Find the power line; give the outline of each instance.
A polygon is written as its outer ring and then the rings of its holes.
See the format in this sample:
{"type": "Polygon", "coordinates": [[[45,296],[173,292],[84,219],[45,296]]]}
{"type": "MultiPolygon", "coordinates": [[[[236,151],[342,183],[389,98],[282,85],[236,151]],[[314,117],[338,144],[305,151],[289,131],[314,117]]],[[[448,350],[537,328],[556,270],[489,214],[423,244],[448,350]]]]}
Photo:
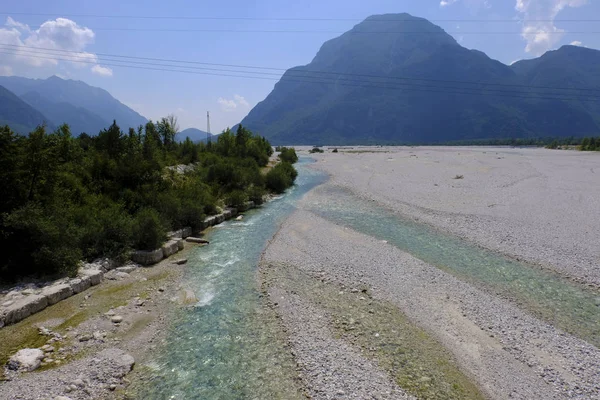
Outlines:
{"type": "MultiPolygon", "coordinates": [[[[330,75],[337,77],[342,76],[365,78],[381,78],[412,82],[429,82],[447,84],[483,85],[512,88],[528,89],[557,90],[591,92],[600,92],[600,88],[596,89],[590,88],[578,88],[542,86],[486,82],[482,82],[432,79],[409,77],[394,77],[370,74],[364,74],[348,73],[332,71],[308,70],[302,70],[297,72],[330,75]]],[[[222,67],[260,70],[275,71],[293,73],[296,71],[283,68],[279,68],[256,66],[229,64],[209,63],[196,61],[156,58],[118,55],[105,53],[94,53],[95,55],[103,57],[111,57],[107,61],[116,62],[125,62],[134,63],[130,60],[143,60],[165,62],[171,62],[185,64],[202,65],[222,67]],[[111,58],[124,58],[124,61],[118,60],[114,60],[111,58]]],[[[79,56],[82,52],[59,49],[54,49],[38,47],[13,45],[13,44],[0,43],[0,46],[15,48],[16,52],[23,48],[29,49],[44,50],[52,52],[67,53],[79,56]]],[[[228,72],[237,72],[244,73],[267,74],[263,72],[243,71],[225,71],[228,72]]],[[[185,68],[185,66],[174,66],[161,64],[164,66],[180,68],[185,68]]],[[[281,73],[272,73],[271,75],[281,76],[281,73]]],[[[219,69],[216,71],[223,71],[225,70],[219,69]]],[[[566,94],[575,94],[573,93],[563,93],[566,94]]],[[[469,89],[477,89],[475,88],[466,88],[469,89]]]]}
{"type": "MultiPolygon", "coordinates": [[[[527,92],[511,90],[503,90],[495,88],[488,88],[482,87],[476,88],[449,86],[436,86],[429,84],[417,84],[410,82],[389,82],[396,77],[382,76],[370,76],[369,79],[378,79],[381,81],[376,81],[361,79],[350,79],[343,77],[336,76],[331,78],[318,75],[314,76],[315,72],[298,70],[298,71],[291,70],[287,73],[294,78],[311,79],[332,80],[336,82],[367,83],[384,84],[388,85],[391,84],[403,87],[455,89],[456,90],[484,90],[490,93],[518,93],[540,95],[573,95],[573,93],[550,93],[544,92],[540,93],[529,90],[527,92]]],[[[186,66],[138,61],[129,61],[99,58],[102,63],[109,62],[117,62],[126,64],[109,64],[114,66],[123,65],[146,65],[181,69],[182,68],[195,70],[210,71],[233,73],[240,73],[281,77],[281,73],[256,71],[233,70],[218,68],[210,68],[194,66],[186,66]]],[[[50,55],[54,57],[43,57],[65,61],[75,61],[82,60],[83,56],[73,55],[61,56],[70,58],[57,58],[56,54],[46,52],[29,50],[20,50],[18,54],[24,53],[36,56],[45,55],[50,55]]],[[[600,97],[592,95],[577,95],[581,98],[592,99],[600,99],[600,97]]],[[[91,63],[97,63],[93,60],[87,60],[91,63]]],[[[0,50],[8,50],[3,48],[0,44],[0,50]]]]}
{"type": "Polygon", "coordinates": [[[8,15],[55,17],[83,18],[146,19],[185,20],[244,21],[300,21],[349,22],[363,21],[368,22],[452,22],[510,22],[514,23],[531,22],[600,22],[600,19],[539,19],[531,20],[509,19],[431,19],[431,20],[415,18],[334,18],[310,17],[228,17],[206,16],[182,16],[130,15],[77,14],[49,13],[12,12],[0,11],[0,15],[8,15]]]}
{"type": "MultiPolygon", "coordinates": [[[[538,99],[566,101],[598,101],[600,97],[587,96],[583,97],[569,97],[556,93],[545,93],[545,94],[522,92],[512,92],[496,93],[495,89],[490,89],[434,87],[422,85],[415,85],[419,87],[401,87],[393,85],[408,85],[404,84],[392,83],[391,85],[384,82],[360,81],[359,80],[342,83],[337,79],[333,79],[314,77],[295,77],[291,79],[283,77],[280,81],[285,82],[290,82],[324,84],[333,84],[342,86],[361,87],[385,89],[390,89],[448,94],[477,95],[508,97],[526,99],[538,99]],[[384,83],[385,85],[375,85],[378,83],[384,83]]],[[[274,78],[205,72],[191,71],[187,70],[163,68],[144,67],[135,65],[102,63],[105,65],[128,68],[170,72],[176,72],[203,75],[231,77],[250,79],[272,80],[276,81],[280,79],[274,78]]],[[[36,56],[41,58],[81,63],[96,64],[95,60],[69,59],[55,57],[36,56]]],[[[0,51],[0,54],[7,54],[14,55],[17,53],[8,53],[0,51]]]]}
{"type": "MultiPolygon", "coordinates": [[[[90,27],[95,31],[111,31],[134,32],[152,32],[193,33],[265,33],[322,34],[393,34],[424,35],[428,34],[437,35],[523,35],[546,34],[565,34],[565,33],[582,35],[583,34],[600,34],[600,31],[572,31],[566,32],[550,30],[526,31],[528,32],[514,31],[447,31],[441,30],[437,31],[362,31],[358,30],[342,31],[310,30],[273,30],[251,29],[206,29],[184,28],[116,28],[90,27]]],[[[38,29],[42,26],[36,26],[31,29],[38,29]]]]}

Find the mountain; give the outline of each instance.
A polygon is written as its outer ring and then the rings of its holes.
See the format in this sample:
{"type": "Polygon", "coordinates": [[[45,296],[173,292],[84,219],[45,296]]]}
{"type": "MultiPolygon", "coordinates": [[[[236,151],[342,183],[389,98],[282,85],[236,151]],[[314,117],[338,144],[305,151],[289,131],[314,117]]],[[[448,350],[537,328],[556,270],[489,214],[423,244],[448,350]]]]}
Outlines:
{"type": "Polygon", "coordinates": [[[31,79],[19,77],[0,77],[0,84],[32,104],[48,113],[48,118],[56,125],[68,122],[71,126],[72,133],[76,135],[83,132],[93,135],[98,133],[100,129],[107,127],[115,120],[123,130],[146,123],[147,119],[142,116],[113,97],[106,90],[88,85],[82,81],[66,80],[53,76],[47,79],[31,79]]]}
{"type": "Polygon", "coordinates": [[[188,137],[194,142],[206,141],[208,135],[211,137],[215,136],[211,134],[207,134],[207,132],[194,128],[189,128],[177,133],[176,137],[179,142],[183,142],[188,137]]]}
{"type": "Polygon", "coordinates": [[[600,102],[581,101],[580,97],[600,94],[600,52],[569,45],[534,60],[523,61],[508,66],[490,58],[481,51],[465,49],[439,27],[424,19],[405,14],[373,15],[341,36],[324,43],[312,62],[286,71],[267,98],[255,106],[241,123],[276,144],[325,144],[432,143],[492,138],[595,135],[600,129],[600,102]],[[529,86],[596,88],[597,92],[551,90],[529,86]]]}
{"type": "Polygon", "coordinates": [[[111,124],[97,115],[83,108],[75,106],[65,102],[53,102],[47,99],[38,93],[32,91],[21,96],[21,98],[30,105],[41,112],[51,120],[54,125],[58,126],[67,121],[73,134],[77,135],[83,132],[94,135],[111,124]]]}
{"type": "Polygon", "coordinates": [[[4,87],[0,85],[0,126],[8,125],[16,132],[22,134],[26,134],[33,130],[39,125],[46,123],[51,129],[53,126],[44,115],[19,98],[19,97],[4,87]]]}

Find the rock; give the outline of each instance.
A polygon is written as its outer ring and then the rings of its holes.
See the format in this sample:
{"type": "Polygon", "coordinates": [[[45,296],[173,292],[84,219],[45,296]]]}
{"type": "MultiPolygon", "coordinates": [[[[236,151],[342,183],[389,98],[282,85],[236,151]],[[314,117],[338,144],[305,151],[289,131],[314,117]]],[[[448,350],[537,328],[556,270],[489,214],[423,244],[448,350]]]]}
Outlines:
{"type": "Polygon", "coordinates": [[[15,301],[15,303],[4,309],[0,314],[0,323],[7,325],[13,324],[24,319],[25,318],[42,310],[48,306],[48,300],[46,296],[38,295],[31,295],[15,301]]]}
{"type": "Polygon", "coordinates": [[[235,218],[235,221],[242,221],[243,219],[243,215],[239,215],[239,216],[235,218]]]}
{"type": "Polygon", "coordinates": [[[14,302],[13,300],[12,300],[8,300],[10,301],[7,301],[3,303],[2,304],[3,307],[7,307],[15,303],[14,302]]]}
{"type": "Polygon", "coordinates": [[[80,275],[82,280],[87,279],[89,279],[91,287],[92,286],[98,285],[102,281],[104,274],[101,270],[97,269],[80,269],[79,272],[80,275]]]}
{"type": "Polygon", "coordinates": [[[181,229],[182,233],[181,238],[184,239],[192,235],[192,228],[190,227],[185,227],[181,229]]]}
{"type": "Polygon", "coordinates": [[[128,265],[124,266],[116,268],[117,271],[120,272],[126,273],[128,274],[136,270],[138,268],[134,265],[128,265]]]}
{"type": "Polygon", "coordinates": [[[118,315],[114,315],[116,316],[111,317],[111,322],[118,324],[122,322],[123,321],[123,317],[118,315]]]}
{"type": "Polygon", "coordinates": [[[185,239],[187,240],[186,241],[193,243],[204,244],[209,244],[209,241],[201,238],[193,237],[189,237],[185,239]]]}
{"type": "Polygon", "coordinates": [[[76,379],[71,383],[74,385],[80,388],[86,387],[85,386],[85,382],[81,379],[76,379]]]}
{"type": "Polygon", "coordinates": [[[189,289],[183,289],[179,292],[178,297],[178,302],[183,305],[193,305],[198,303],[198,299],[193,291],[189,289]]]}
{"type": "Polygon", "coordinates": [[[177,239],[178,252],[179,251],[180,251],[184,249],[185,245],[185,241],[182,239],[177,239]]]}
{"type": "Polygon", "coordinates": [[[78,339],[81,342],[86,342],[92,339],[93,337],[92,335],[88,334],[83,334],[79,336],[78,339]]]}
{"type": "Polygon", "coordinates": [[[185,258],[183,259],[181,259],[175,260],[175,264],[180,265],[186,264],[189,261],[185,258]]]}
{"type": "Polygon", "coordinates": [[[43,346],[40,348],[43,352],[47,353],[56,351],[55,350],[55,348],[51,345],[48,344],[43,346]]]}
{"type": "Polygon", "coordinates": [[[135,262],[144,265],[150,265],[155,264],[162,260],[164,257],[163,249],[161,248],[151,251],[136,251],[131,254],[131,259],[135,262]]]}
{"type": "Polygon", "coordinates": [[[22,295],[31,295],[36,294],[35,290],[30,288],[28,289],[26,289],[21,292],[22,295]]]}
{"type": "Polygon", "coordinates": [[[69,284],[60,284],[45,288],[42,292],[41,295],[45,296],[48,300],[48,304],[50,305],[58,303],[60,301],[73,295],[73,290],[69,284]]]}
{"type": "Polygon", "coordinates": [[[76,294],[84,291],[90,287],[91,285],[91,280],[90,278],[86,279],[77,278],[70,281],[70,285],[72,289],[74,294],[76,294]]]}
{"type": "Polygon", "coordinates": [[[36,369],[41,365],[41,361],[44,357],[44,352],[39,349],[21,349],[16,354],[11,357],[8,364],[8,368],[12,370],[17,370],[32,371],[36,369]]]}
{"type": "Polygon", "coordinates": [[[54,400],[72,400],[71,398],[64,396],[58,396],[54,397],[54,400]]]}
{"type": "Polygon", "coordinates": [[[116,390],[117,386],[115,384],[111,384],[109,387],[109,390],[113,391],[116,390]]]}
{"type": "Polygon", "coordinates": [[[104,332],[99,331],[95,331],[93,334],[93,338],[96,340],[101,341],[105,339],[106,333],[104,332]]]}
{"type": "Polygon", "coordinates": [[[114,316],[116,314],[114,310],[111,309],[104,314],[107,316],[114,316]]]}
{"type": "Polygon", "coordinates": [[[167,242],[162,246],[162,250],[165,258],[170,256],[178,252],[179,250],[178,244],[178,240],[172,239],[167,242]]]}
{"type": "Polygon", "coordinates": [[[164,292],[165,291],[164,287],[159,287],[158,290],[160,292],[164,292]]]}

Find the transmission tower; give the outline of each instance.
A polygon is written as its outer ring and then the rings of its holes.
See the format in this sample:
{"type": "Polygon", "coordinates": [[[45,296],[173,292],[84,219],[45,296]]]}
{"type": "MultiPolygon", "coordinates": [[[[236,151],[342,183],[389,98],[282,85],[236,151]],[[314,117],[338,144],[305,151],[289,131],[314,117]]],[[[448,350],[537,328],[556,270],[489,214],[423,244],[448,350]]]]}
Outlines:
{"type": "Polygon", "coordinates": [[[210,118],[210,114],[208,110],[207,113],[207,143],[210,143],[211,141],[210,118]]]}

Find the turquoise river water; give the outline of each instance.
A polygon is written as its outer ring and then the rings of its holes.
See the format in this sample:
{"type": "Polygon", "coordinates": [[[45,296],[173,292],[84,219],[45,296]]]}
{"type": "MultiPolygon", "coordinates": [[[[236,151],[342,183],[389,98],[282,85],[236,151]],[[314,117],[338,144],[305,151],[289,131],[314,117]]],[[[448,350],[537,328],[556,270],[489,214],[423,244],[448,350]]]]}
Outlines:
{"type": "MultiPolygon", "coordinates": [[[[136,397],[142,399],[284,399],[297,397],[293,378],[284,374],[294,369],[280,342],[276,327],[265,321],[256,272],[261,253],[280,225],[295,208],[295,203],[308,191],[328,179],[324,174],[307,168],[308,160],[302,159],[297,166],[299,173],[296,186],[283,196],[246,215],[243,221],[224,223],[208,232],[209,246],[195,249],[189,254],[185,282],[200,298],[196,307],[184,309],[176,315],[165,345],[155,355],[155,359],[145,367],[143,383],[136,390],[136,397]]],[[[596,345],[600,345],[600,311],[597,292],[583,288],[546,271],[506,258],[430,228],[404,219],[390,211],[363,200],[344,190],[330,188],[325,190],[325,200],[312,204],[312,211],[331,221],[388,242],[407,252],[464,280],[510,297],[538,316],[596,345]]]]}

